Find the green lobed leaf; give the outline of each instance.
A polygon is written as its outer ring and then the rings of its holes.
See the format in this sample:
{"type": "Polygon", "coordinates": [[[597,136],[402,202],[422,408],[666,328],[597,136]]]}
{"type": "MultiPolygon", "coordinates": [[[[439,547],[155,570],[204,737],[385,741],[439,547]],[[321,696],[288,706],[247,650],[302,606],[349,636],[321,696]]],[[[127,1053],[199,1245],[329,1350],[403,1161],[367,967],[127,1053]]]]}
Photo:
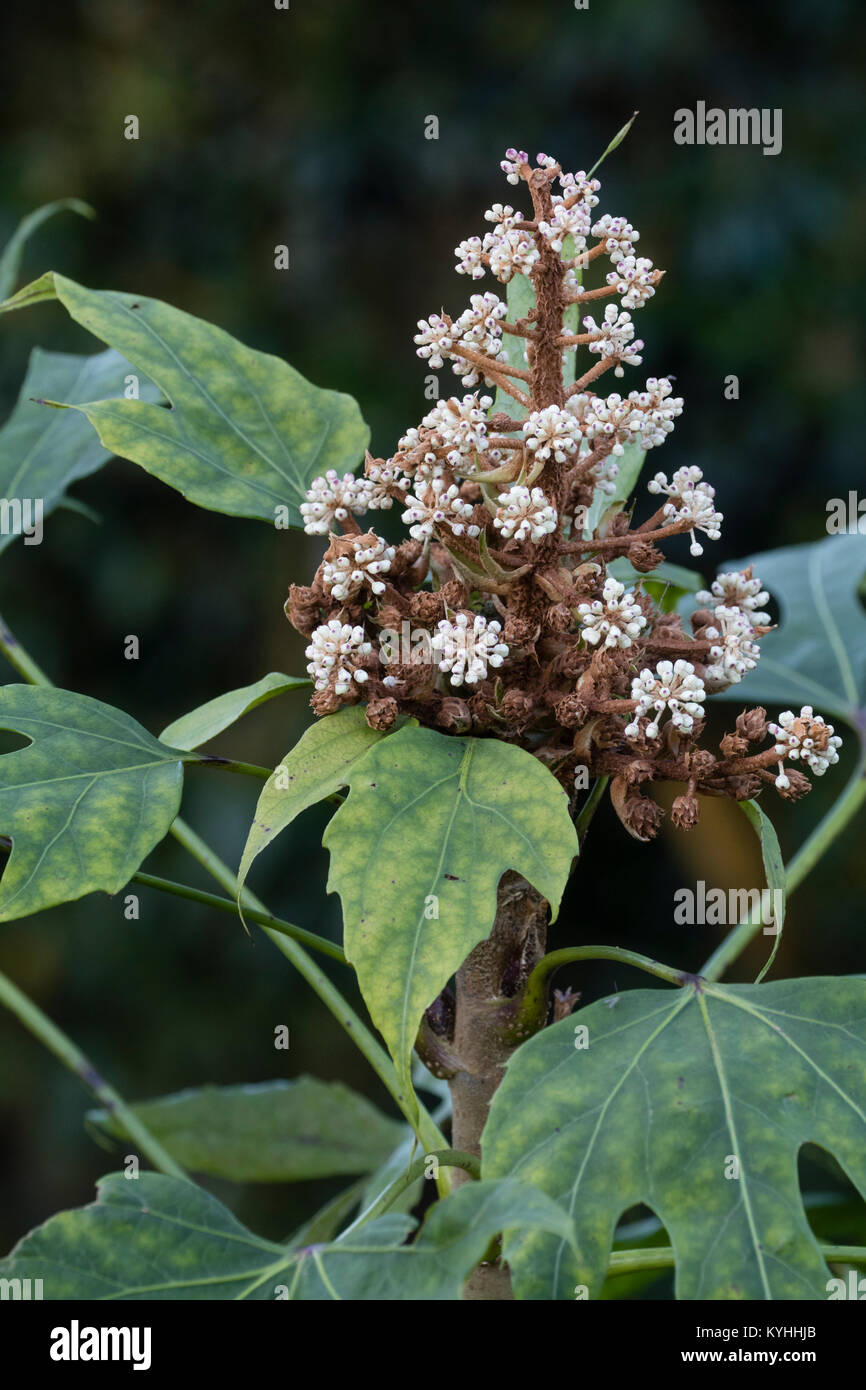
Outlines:
{"type": "Polygon", "coordinates": [[[488,936],[496,913],[498,880],[510,868],[522,874],[550,904],[554,917],[578,847],[565,793],[545,766],[523,750],[494,739],[454,738],[423,728],[405,728],[377,744],[348,772],[349,795],[330,822],[322,841],[332,854],[328,890],[340,893],[344,914],[346,955],[355,967],[365,1002],[389,1047],[402,1082],[411,1089],[410,1058],[421,1016],[476,944],[488,936]]]}
{"type": "Polygon", "coordinates": [[[367,725],[364,706],[345,706],[334,714],[318,720],[308,728],[294,747],[282,760],[263,787],[238,871],[239,887],[243,887],[254,860],[302,811],[330,796],[347,782],[349,771],[383,736],[367,725]]]}
{"type": "Polygon", "coordinates": [[[824,716],[837,716],[862,731],[866,698],[866,614],[857,593],[866,571],[866,535],[837,535],[816,543],[787,547],[731,563],[725,569],[742,569],[752,565],[763,585],[779,603],[781,611],[780,627],[761,638],[761,660],[742,682],[722,690],[713,698],[794,708],[808,703],[824,716]]]}
{"type": "Polygon", "coordinates": [[[84,695],[57,689],[14,684],[0,688],[0,728],[27,736],[31,745],[0,757],[0,833],[12,837],[12,849],[0,882],[0,921],[16,919],[97,890],[119,892],[155,845],[164,837],[179,810],[184,754],[156,740],[126,713],[84,695]]]}
{"type": "Polygon", "coordinates": [[[28,240],[43,223],[61,211],[72,211],[88,219],[93,219],[96,215],[94,209],[88,204],[77,198],[65,198],[42,206],[22,218],[15,231],[0,255],[0,300],[4,300],[12,293],[19,271],[24,248],[28,240]]]}
{"type": "MultiPolygon", "coordinates": [[[[133,1105],[131,1109],[179,1163],[192,1171],[237,1182],[291,1182],[340,1174],[370,1173],[383,1162],[402,1136],[402,1124],[383,1115],[370,1101],[341,1084],[304,1076],[293,1080],[234,1086],[204,1086],[133,1105]]],[[[120,1117],[100,1109],[89,1113],[87,1118],[112,1137],[127,1137],[120,1117]]]]}
{"type": "Polygon", "coordinates": [[[255,683],[229,691],[211,700],[173,721],[160,734],[160,739],[176,748],[192,750],[207,742],[256,707],[287,691],[311,685],[309,678],[292,677],[272,671],[255,683]]]}
{"type": "Polygon", "coordinates": [[[560,1240],[531,1235],[510,1237],[504,1247],[520,1297],[567,1300],[582,1283],[595,1298],[603,1285],[616,1222],[628,1208],[645,1203],[665,1226],[675,1253],[678,1299],[825,1299],[828,1271],[806,1217],[798,1183],[797,1151],[809,1141],[835,1156],[866,1198],[866,980],[822,978],[733,986],[707,984],[675,991],[640,990],[604,999],[539,1033],[517,1051],[493,1100],[482,1143],[484,1177],[517,1177],[544,1190],[573,1215],[577,1255],[560,1240]],[[588,1047],[579,1049],[576,1028],[588,1028],[588,1047]],[[732,1157],[739,1161],[739,1178],[729,1176],[732,1157]]]}
{"type": "MultiPolygon", "coordinates": [[[[112,349],[91,356],[46,352],[36,348],[32,353],[16,406],[0,431],[0,495],[7,499],[41,499],[43,516],[62,503],[68,485],[96,471],[110,459],[111,453],[102,447],[86,419],[72,411],[56,411],[45,407],[41,399],[61,397],[73,405],[104,396],[123,397],[126,377],[133,371],[126,359],[112,349]]],[[[156,402],[160,393],[149,381],[139,381],[140,398],[156,402]]],[[[0,552],[15,539],[15,532],[0,533],[0,552]]]]}
{"type": "Polygon", "coordinates": [[[466,1277],[483,1256],[491,1239],[502,1230],[532,1225],[568,1237],[568,1218],[549,1198],[518,1183],[469,1183],[432,1209],[413,1245],[402,1244],[416,1223],[405,1215],[385,1215],[335,1242],[294,1250],[254,1236],[215,1198],[189,1181],[145,1172],[134,1181],[114,1173],[97,1183],[97,1200],[87,1207],[59,1214],[26,1236],[0,1265],[0,1278],[42,1279],[44,1299],[179,1300],[271,1300],[275,1299],[432,1301],[457,1300],[466,1277]]]}
{"type": "Polygon", "coordinates": [[[91,290],[51,271],[0,307],[4,312],[56,296],[74,320],[126,356],[135,368],[156,382],[171,403],[169,410],[142,401],[98,400],[73,406],[85,413],[106,449],[136,463],[198,505],[211,510],[275,522],[285,507],[292,526],[301,524],[298,507],[313,477],[333,468],[341,472],[358,464],[370,437],[354,399],[344,394],[315,387],[280,358],[245,347],[223,330],[160,301],[121,292],[91,290]]]}

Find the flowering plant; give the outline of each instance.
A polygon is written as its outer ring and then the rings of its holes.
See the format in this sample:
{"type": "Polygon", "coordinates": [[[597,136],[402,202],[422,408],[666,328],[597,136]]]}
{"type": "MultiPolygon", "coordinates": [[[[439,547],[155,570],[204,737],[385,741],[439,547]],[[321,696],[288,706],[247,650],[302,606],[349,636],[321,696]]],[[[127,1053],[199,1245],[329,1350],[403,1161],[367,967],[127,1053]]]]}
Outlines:
{"type": "Polygon", "coordinates": [[[526,209],[493,203],[486,232],[457,246],[457,272],[475,282],[490,273],[507,291],[475,293],[461,314],[435,313],[417,323],[417,354],[434,373],[451,364],[464,392],[439,400],[387,457],[373,457],[356,403],[158,300],[87,289],[53,272],[4,300],[3,312],[53,298],[110,348],[98,357],[99,391],[40,386],[25,428],[39,432],[47,404],[67,408],[69,456],[58,450],[41,485],[54,504],[72,478],[84,445],[133,460],[199,505],[304,531],[326,543],[312,582],[292,584],[285,611],[306,642],[309,681],[274,673],[179,717],[156,738],[125,713],[52,685],[5,628],[0,646],[25,681],[2,690],[0,721],[31,744],[0,759],[0,805],[9,856],[0,886],[0,921],[131,884],[201,900],[259,925],[322,998],[368,1059],[403,1118],[399,1124],[349,1092],[303,1078],[287,1087],[219,1088],[129,1106],[10,980],[0,979],[1,999],[87,1083],[103,1105],[93,1122],[135,1151],[100,1185],[98,1201],[25,1237],[0,1267],[7,1279],[43,1279],[45,1297],[158,1296],[313,1299],[616,1298],[622,1274],[674,1267],[679,1298],[831,1298],[835,1266],[866,1254],[823,1241],[808,1223],[795,1160],[807,1141],[833,1152],[866,1196],[866,986],[862,978],[763,981],[779,949],[785,900],[863,802],[866,621],[855,595],[866,566],[862,537],[838,537],[735,564],[707,580],[665,559],[661,546],[687,535],[692,557],[722,537],[715,490],[690,464],[650,478],[655,510],[634,494],[646,453],[667,443],[684,406],[667,376],[602,396],[600,380],[643,364],[633,322],[663,281],[627,218],[599,212],[598,178],[509,148],[501,167],[526,209]],[[678,832],[693,828],[707,795],[739,803],[759,838],[774,913],[766,919],[763,890],[744,890],[742,909],[699,973],[663,964],[624,944],[546,948],[548,928],[587,842],[593,816],[607,794],[627,834],[649,842],[664,817],[656,790],[675,785],[669,816],[678,832]],[[324,838],[344,918],[343,946],[273,916],[246,886],[255,859],[312,803],[338,802],[324,838]],[[187,1168],[233,1180],[367,1174],[284,1245],[260,1240],[187,1175],[187,1168]],[[183,773],[210,766],[265,779],[237,875],[178,817],[183,773]],[[311,683],[314,722],[272,771],[197,751],[260,701],[311,683]],[[762,796],[796,800],[840,760],[839,722],[855,731],[855,775],[799,854],[785,867],[762,796]],[[551,986],[557,969],[604,957],[652,976],[652,986],[590,1002],[551,986]],[[141,864],[167,832],[207,868],[227,896],[213,895],[142,872],[141,864]],[[722,985],[719,978],[763,927],[775,944],[756,984],[722,985]],[[353,968],[379,1040],[310,957],[311,949],[353,968]],[[731,728],[711,739],[710,699],[740,704],[731,728]],[[420,1230],[414,1215],[424,1177],[437,1188],[420,1230]],[[648,1226],[624,1218],[645,1206],[653,1250],[636,1249],[648,1226]],[[312,1131],[325,1158],[299,1157],[312,1131]]]}

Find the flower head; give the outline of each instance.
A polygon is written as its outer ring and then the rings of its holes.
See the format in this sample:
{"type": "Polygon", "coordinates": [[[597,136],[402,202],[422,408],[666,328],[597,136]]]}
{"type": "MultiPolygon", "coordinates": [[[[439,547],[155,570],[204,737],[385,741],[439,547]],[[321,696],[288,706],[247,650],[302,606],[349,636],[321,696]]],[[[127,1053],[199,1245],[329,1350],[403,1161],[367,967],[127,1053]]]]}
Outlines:
{"type": "Polygon", "coordinates": [[[776,740],[774,751],[780,759],[776,786],[784,790],[791,785],[783,766],[783,760],[802,761],[818,776],[824,775],[828,767],[838,762],[838,750],[843,741],[840,736],[835,735],[833,726],[826,723],[820,715],[814,715],[812,706],[803,706],[798,716],[789,710],[780,714],[778,724],[772,723],[768,725],[769,732],[776,740]]]}
{"type": "Polygon", "coordinates": [[[361,536],[352,536],[340,543],[339,552],[323,560],[321,576],[324,587],[329,590],[334,599],[344,602],[359,595],[365,588],[375,595],[385,592],[385,583],[376,576],[389,572],[395,555],[395,549],[373,532],[361,536]]]}
{"type": "Polygon", "coordinates": [[[602,599],[578,605],[581,634],[586,642],[592,645],[602,644],[606,648],[628,648],[646,625],[647,620],[635,598],[634,590],[626,590],[624,584],[609,576],[603,586],[602,599]]]}
{"type": "Polygon", "coordinates": [[[573,414],[555,405],[551,405],[540,411],[532,412],[523,423],[522,427],[527,449],[533,453],[536,459],[544,461],[552,457],[561,464],[578,449],[581,436],[580,426],[573,414]]]}
{"type": "Polygon", "coordinates": [[[632,682],[631,698],[637,702],[632,722],[625,729],[626,737],[637,737],[641,732],[641,720],[652,712],[651,717],[643,729],[644,736],[650,739],[658,737],[660,720],[666,710],[670,713],[672,723],[686,734],[693,730],[695,719],[703,717],[706,691],[692,663],[678,658],[674,663],[664,659],[657,663],[655,670],[644,668],[632,682]]]}
{"type": "Polygon", "coordinates": [[[546,535],[555,531],[557,526],[557,513],[540,487],[529,488],[523,485],[515,485],[498,496],[499,505],[493,520],[494,527],[501,531],[503,539],[514,539],[519,542],[529,537],[532,541],[539,541],[546,535]]]}
{"type": "Polygon", "coordinates": [[[450,673],[450,684],[454,686],[462,684],[475,684],[487,677],[489,667],[500,667],[509,653],[508,646],[500,640],[501,625],[496,620],[488,622],[483,615],[458,611],[453,621],[446,619],[439,622],[430,642],[438,658],[439,671],[450,673]]]}
{"type": "Polygon", "coordinates": [[[360,666],[358,659],[371,654],[372,646],[362,626],[353,626],[334,618],[315,629],[305,653],[309,660],[307,670],[313,681],[318,692],[332,687],[336,695],[345,695],[351,690],[353,681],[362,684],[368,680],[368,672],[360,666]]]}
{"type": "Polygon", "coordinates": [[[373,489],[367,477],[357,479],[348,471],[341,479],[335,470],[329,470],[324,476],[315,479],[306,493],[306,501],[301,504],[300,511],[305,523],[304,530],[309,534],[326,534],[334,520],[343,521],[350,515],[364,515],[370,506],[373,489]]]}
{"type": "Polygon", "coordinates": [[[698,602],[714,608],[720,604],[728,608],[733,607],[745,610],[752,624],[756,626],[768,626],[771,620],[769,613],[759,610],[761,606],[769,601],[770,594],[762,589],[761,580],[753,576],[750,569],[746,571],[736,571],[720,573],[713,582],[710,591],[704,590],[698,591],[695,596],[698,602]]]}
{"type": "Polygon", "coordinates": [[[695,530],[703,531],[711,540],[720,539],[720,525],[724,516],[716,510],[714,502],[715,490],[708,484],[701,481],[703,474],[699,468],[693,466],[678,469],[669,484],[665,474],[659,471],[647,486],[651,493],[666,493],[672,500],[664,505],[664,516],[690,522],[688,528],[692,541],[690,552],[694,555],[703,554],[703,547],[696,541],[695,530]]]}

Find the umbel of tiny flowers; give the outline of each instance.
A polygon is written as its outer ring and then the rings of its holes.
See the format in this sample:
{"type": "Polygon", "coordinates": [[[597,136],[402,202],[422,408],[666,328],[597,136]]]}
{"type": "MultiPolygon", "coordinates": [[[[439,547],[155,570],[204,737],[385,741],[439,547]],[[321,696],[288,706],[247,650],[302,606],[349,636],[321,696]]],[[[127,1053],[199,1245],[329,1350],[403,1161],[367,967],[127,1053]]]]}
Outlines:
{"type": "Polygon", "coordinates": [[[770,628],[769,596],[751,570],[722,572],[698,597],[689,621],[663,609],[644,585],[663,560],[666,541],[688,534],[693,555],[720,538],[722,519],[713,488],[693,464],[654,474],[646,487],[662,504],[643,521],[612,497],[625,451],[658,449],[669,440],[684,406],[669,377],[651,376],[631,390],[599,392],[601,378],[640,366],[644,348],[633,323],[661,287],[663,274],[644,253],[641,235],[626,216],[599,210],[601,183],[582,170],[567,172],[552,156],[508,149],[502,164],[514,203],[493,202],[484,214],[485,231],[462,240],[456,250],[458,274],[474,283],[489,275],[502,286],[526,276],[531,286],[526,315],[511,322],[504,297],[480,286],[457,315],[440,311],[418,320],[414,346],[427,371],[451,367],[468,392],[443,397],[402,434],[391,457],[367,456],[362,476],[329,472],[313,482],[301,507],[307,533],[330,537],[312,584],[292,586],[285,611],[305,637],[317,716],[363,700],[370,726],[384,732],[403,714],[445,733],[496,736],[537,755],[573,796],[576,768],[611,780],[611,801],[629,832],[644,840],[654,834],[664,812],[650,794],[654,781],[684,784],[670,811],[674,824],[687,829],[697,821],[701,794],[750,799],[772,784],[783,797],[797,798],[810,789],[801,767],[820,774],[838,758],[839,737],[808,707],[768,725],[765,710],[744,708],[715,750],[702,745],[707,697],[742,681],[760,658],[760,640],[770,628]],[[373,530],[362,531],[357,518],[391,509],[408,530],[404,541],[389,544],[373,530]],[[399,661],[391,653],[391,636],[409,630],[411,642],[399,661]]]}

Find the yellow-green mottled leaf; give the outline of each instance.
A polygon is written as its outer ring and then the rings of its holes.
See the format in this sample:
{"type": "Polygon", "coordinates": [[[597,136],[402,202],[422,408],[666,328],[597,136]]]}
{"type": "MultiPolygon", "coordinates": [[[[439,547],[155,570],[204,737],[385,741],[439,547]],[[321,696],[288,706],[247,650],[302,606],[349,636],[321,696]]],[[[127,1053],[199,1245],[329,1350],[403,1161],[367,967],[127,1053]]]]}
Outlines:
{"type": "Polygon", "coordinates": [[[238,688],[218,696],[175,720],[160,733],[161,740],[176,748],[191,750],[210,740],[257,706],[287,691],[310,685],[310,680],[272,672],[253,684],[238,688]]]}
{"type": "Polygon", "coordinates": [[[385,1215],[330,1243],[291,1248],[261,1239],[247,1230],[218,1199],[186,1180],[143,1172],[135,1182],[115,1173],[97,1183],[97,1201],[86,1207],[57,1215],[25,1237],[0,1265],[0,1279],[42,1279],[45,1300],[246,1300],[457,1301],[466,1277],[482,1258],[492,1238],[504,1230],[530,1227],[551,1231],[567,1240],[568,1218],[547,1196],[515,1182],[469,1183],[431,1209],[413,1244],[403,1244],[416,1225],[411,1216],[385,1215]]]}
{"type": "Polygon", "coordinates": [[[356,968],[363,997],[393,1056],[401,1080],[410,1091],[410,1058],[422,1014],[475,946],[489,934],[496,913],[498,880],[510,868],[520,873],[548,900],[555,916],[578,844],[565,793],[550,772],[527,752],[497,740],[448,737],[426,728],[405,728],[380,742],[348,772],[349,796],[332,819],[322,840],[332,855],[328,890],[339,892],[343,907],[346,955],[356,968]]]}
{"type": "Polygon", "coordinates": [[[370,436],[354,400],[343,393],[317,388],[281,359],[244,346],[222,330],[158,300],[121,292],[90,290],[61,275],[50,272],[1,306],[5,311],[56,296],[76,321],[128,358],[135,368],[155,382],[170,402],[169,410],[138,400],[97,400],[74,406],[87,416],[106,449],[138,464],[196,504],[210,510],[281,523],[284,509],[292,525],[301,524],[298,508],[313,477],[333,468],[341,472],[354,467],[362,457],[370,436]]]}
{"type": "Polygon", "coordinates": [[[239,886],[243,886],[254,860],[302,811],[328,797],[346,783],[351,767],[383,737],[366,723],[363,706],[351,706],[316,721],[282,760],[264,786],[258,802],[239,868],[239,886]]]}
{"type": "MultiPolygon", "coordinates": [[[[185,1169],[237,1182],[286,1182],[344,1174],[369,1173],[384,1161],[402,1135],[402,1124],[383,1115],[370,1101],[341,1084],[306,1076],[291,1080],[239,1086],[205,1086],[133,1105],[131,1110],[185,1169]]],[[[95,1110],[87,1118],[113,1137],[125,1137],[123,1122],[117,1115],[95,1110]]]]}
{"type": "Polygon", "coordinates": [[[615,1225],[627,1208],[645,1203],[663,1223],[675,1252],[677,1297],[685,1300],[750,1299],[826,1299],[827,1269],[805,1214],[798,1181],[798,1151],[804,1143],[815,1143],[833,1155],[866,1198],[866,980],[818,978],[738,986],[707,984],[674,991],[639,990],[599,1001],[534,1036],[515,1053],[493,1102],[482,1140],[484,1177],[516,1177],[543,1189],[572,1214],[577,1253],[562,1241],[533,1235],[511,1237],[504,1248],[520,1296],[544,1300],[573,1298],[574,1285],[585,1284],[594,1298],[604,1282],[615,1225]]]}
{"type": "Polygon", "coordinates": [[[0,757],[0,833],[12,838],[12,850],[0,881],[0,921],[19,918],[97,890],[119,892],[155,845],[165,836],[180,807],[184,754],[156,740],[126,713],[84,695],[57,689],[14,684],[0,688],[0,727],[29,737],[31,745],[0,757]]]}

